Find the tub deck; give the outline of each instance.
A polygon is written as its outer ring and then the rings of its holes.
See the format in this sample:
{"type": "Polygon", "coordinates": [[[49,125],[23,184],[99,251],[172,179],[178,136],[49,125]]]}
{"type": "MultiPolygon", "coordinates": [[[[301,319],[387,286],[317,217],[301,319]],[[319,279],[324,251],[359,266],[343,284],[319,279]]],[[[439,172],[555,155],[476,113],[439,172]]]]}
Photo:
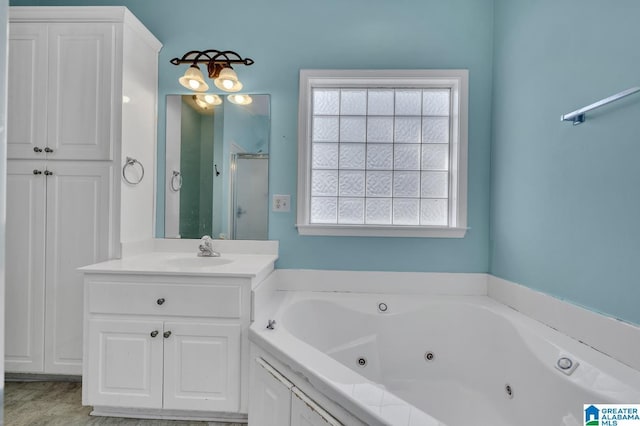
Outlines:
{"type": "Polygon", "coordinates": [[[296,372],[307,378],[313,387],[369,425],[425,426],[438,425],[461,426],[483,423],[499,426],[553,424],[568,426],[582,426],[583,403],[632,403],[640,401],[640,373],[486,296],[403,295],[302,291],[275,291],[268,317],[277,321],[275,329],[270,331],[257,321],[250,328],[250,340],[296,372]],[[580,364],[570,376],[556,368],[557,359],[565,356],[580,364]],[[528,420],[527,412],[533,405],[546,407],[536,418],[528,420]],[[387,309],[380,311],[380,303],[384,303],[387,309]]]}

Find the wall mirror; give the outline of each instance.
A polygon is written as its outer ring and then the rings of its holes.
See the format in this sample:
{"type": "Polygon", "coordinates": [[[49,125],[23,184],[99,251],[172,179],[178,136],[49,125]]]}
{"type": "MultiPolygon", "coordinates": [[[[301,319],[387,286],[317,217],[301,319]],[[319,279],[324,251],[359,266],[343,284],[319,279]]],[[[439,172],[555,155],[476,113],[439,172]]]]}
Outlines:
{"type": "Polygon", "coordinates": [[[206,234],[214,238],[264,240],[268,239],[268,168],[270,121],[270,95],[236,95],[208,97],[190,94],[186,95],[168,95],[166,101],[165,238],[199,238],[206,234]]]}

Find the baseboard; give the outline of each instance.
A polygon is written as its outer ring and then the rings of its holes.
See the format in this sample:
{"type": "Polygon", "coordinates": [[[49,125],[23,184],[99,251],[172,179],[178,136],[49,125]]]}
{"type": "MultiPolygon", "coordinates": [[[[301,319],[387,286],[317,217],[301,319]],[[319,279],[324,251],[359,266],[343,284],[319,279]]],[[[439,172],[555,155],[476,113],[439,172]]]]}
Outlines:
{"type": "Polygon", "coordinates": [[[95,406],[90,415],[95,416],[122,417],[128,418],[147,419],[175,420],[190,421],[227,422],[242,423],[248,423],[247,414],[235,413],[201,412],[196,411],[162,410],[109,407],[95,406]]]}
{"type": "Polygon", "coordinates": [[[82,376],[76,375],[64,375],[48,374],[26,373],[15,373],[5,372],[5,382],[25,382],[48,381],[71,382],[82,382],[82,376]]]}

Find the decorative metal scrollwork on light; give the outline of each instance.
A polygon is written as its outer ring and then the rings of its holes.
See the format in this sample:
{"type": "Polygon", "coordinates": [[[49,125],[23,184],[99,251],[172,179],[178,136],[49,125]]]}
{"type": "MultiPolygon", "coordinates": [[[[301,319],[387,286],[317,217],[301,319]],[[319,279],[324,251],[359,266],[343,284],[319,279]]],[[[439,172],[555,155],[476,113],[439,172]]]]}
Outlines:
{"type": "Polygon", "coordinates": [[[191,64],[184,74],[179,80],[184,87],[197,92],[202,92],[207,91],[209,87],[204,78],[198,64],[206,64],[209,77],[214,80],[215,86],[224,91],[229,92],[237,92],[241,90],[243,86],[239,80],[232,66],[238,64],[249,66],[255,62],[249,58],[243,58],[237,53],[233,51],[221,51],[213,49],[202,51],[192,51],[188,52],[180,58],[173,58],[170,62],[175,66],[186,63],[191,64]]]}

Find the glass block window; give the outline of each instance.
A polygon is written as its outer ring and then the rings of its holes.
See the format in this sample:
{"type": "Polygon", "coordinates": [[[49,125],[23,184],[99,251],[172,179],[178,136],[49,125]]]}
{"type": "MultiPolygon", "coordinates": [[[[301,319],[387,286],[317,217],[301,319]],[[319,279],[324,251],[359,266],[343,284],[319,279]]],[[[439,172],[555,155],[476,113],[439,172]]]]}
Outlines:
{"type": "Polygon", "coordinates": [[[306,71],[301,71],[299,164],[298,229],[303,234],[327,235],[460,236],[466,223],[466,71],[306,71]],[[448,234],[442,230],[456,230],[448,234]]]}
{"type": "Polygon", "coordinates": [[[449,222],[448,211],[448,181],[451,119],[451,90],[447,88],[388,88],[312,88],[311,208],[309,223],[447,226],[449,222]]]}

